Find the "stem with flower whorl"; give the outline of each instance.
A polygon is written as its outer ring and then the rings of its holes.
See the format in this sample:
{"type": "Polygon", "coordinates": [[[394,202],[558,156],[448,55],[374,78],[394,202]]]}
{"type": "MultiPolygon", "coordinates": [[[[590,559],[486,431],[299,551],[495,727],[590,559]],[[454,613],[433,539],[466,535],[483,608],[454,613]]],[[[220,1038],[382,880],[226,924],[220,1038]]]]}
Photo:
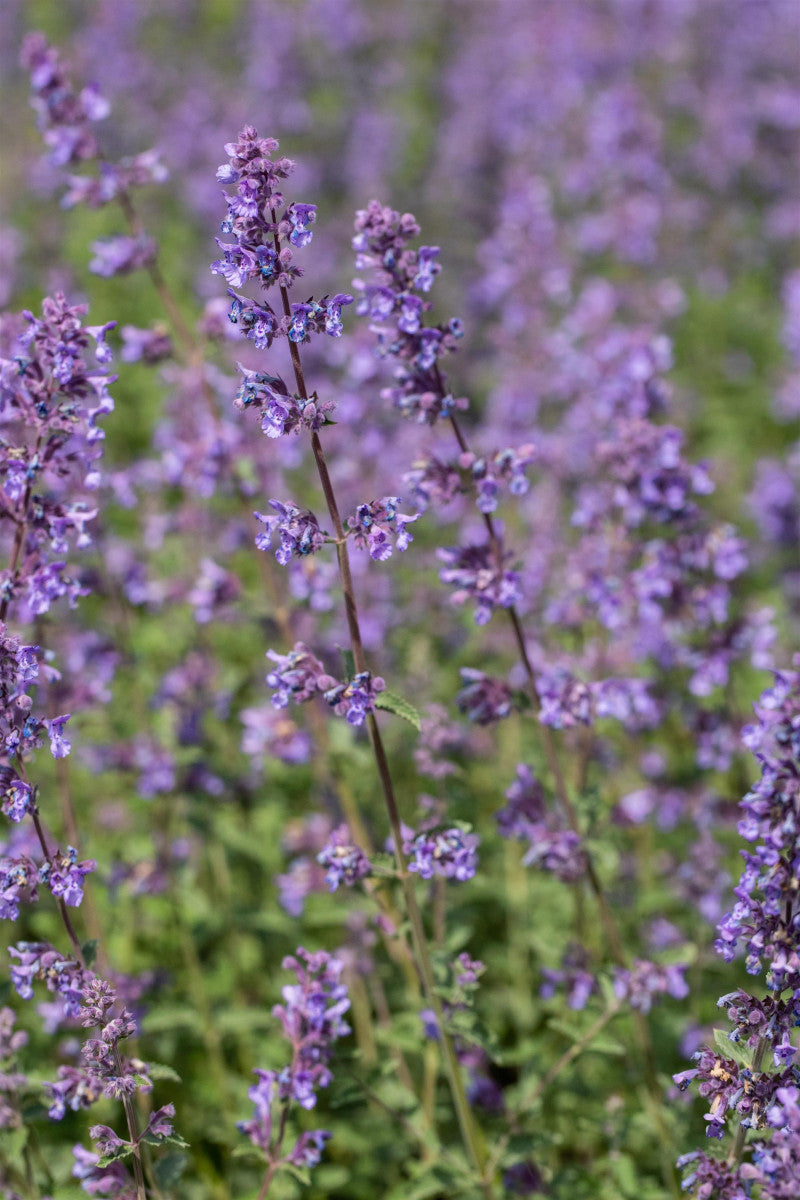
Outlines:
{"type": "MultiPolygon", "coordinates": [[[[660,1108],[663,1092],[658,1082],[653,1045],[647,1019],[638,1009],[632,1008],[635,1035],[642,1056],[645,1080],[651,1096],[662,1151],[664,1179],[674,1199],[679,1196],[673,1162],[673,1151],[660,1108]]],[[[627,967],[628,963],[618,926],[589,851],[584,847],[587,879],[598,906],[601,923],[613,957],[618,966],[627,967]]],[[[571,798],[550,726],[540,725],[542,747],[554,782],[556,795],[573,832],[580,834],[578,815],[571,798]]],[[[516,606],[512,605],[506,609],[525,674],[529,693],[535,710],[541,710],[541,702],[534,670],[528,653],[525,635],[516,606]]],[[[491,514],[482,513],[492,550],[499,564],[501,560],[500,544],[491,514]]],[[[448,418],[461,451],[469,453],[469,446],[455,414],[451,413],[448,418]]],[[[443,397],[446,392],[438,365],[434,371],[443,397]]]]}
{"type": "MultiPolygon", "coordinates": [[[[375,713],[368,713],[366,719],[368,733],[388,814],[398,869],[424,993],[437,1018],[444,1054],[445,1067],[463,1142],[471,1163],[481,1178],[481,1186],[488,1200],[494,1195],[491,1180],[484,1177],[487,1154],[474,1124],[452,1039],[445,1028],[441,1003],[435,989],[433,968],[421,914],[403,850],[402,827],[389,765],[375,713]]],[[[367,668],[345,535],[319,434],[312,430],[311,443],[319,478],[335,533],[337,555],[354,663],[358,673],[367,668]]],[[[299,350],[295,342],[288,341],[298,393],[304,401],[308,398],[299,350]]],[[[287,290],[280,287],[285,316],[290,316],[291,310],[287,290]]]]}

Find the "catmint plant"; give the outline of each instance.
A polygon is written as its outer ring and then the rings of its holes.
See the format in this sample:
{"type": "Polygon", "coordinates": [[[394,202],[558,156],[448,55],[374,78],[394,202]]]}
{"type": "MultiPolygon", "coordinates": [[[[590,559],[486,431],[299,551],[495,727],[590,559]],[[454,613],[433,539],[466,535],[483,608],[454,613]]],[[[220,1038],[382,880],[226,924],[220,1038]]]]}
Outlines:
{"type": "MultiPolygon", "coordinates": [[[[387,811],[406,910],[412,928],[414,952],[426,999],[440,1022],[441,1006],[436,990],[424,926],[410,876],[393,782],[376,715],[376,703],[386,684],[367,668],[345,533],[320,434],[331,418],[332,405],[307,392],[299,347],[316,335],[341,336],[341,307],[353,301],[345,292],[300,304],[290,301],[290,290],[304,272],[295,262],[295,251],[310,244],[315,206],[285,201],[283,185],[294,167],[289,159],[272,157],[279,144],[273,139],[261,139],[250,125],[241,131],[238,140],[225,146],[230,160],[218,170],[218,180],[236,190],[226,193],[228,213],[221,230],[235,241],[219,243],[224,256],[213,263],[211,269],[239,287],[250,281],[261,289],[257,300],[229,288],[231,322],[239,324],[257,349],[269,349],[276,339],[287,338],[296,390],[292,396],[280,376],[248,373],[236,401],[241,408],[258,407],[263,431],[272,439],[306,430],[332,526],[349,633],[354,673],[342,683],[330,678],[319,660],[301,643],[287,657],[268,652],[278,668],[267,676],[277,707],[285,707],[291,695],[298,702],[311,700],[320,692],[331,707],[353,725],[366,724],[387,811]],[[266,297],[278,292],[274,307],[266,297]]],[[[351,531],[373,559],[387,558],[386,534],[380,525],[397,520],[399,550],[410,540],[396,514],[396,498],[358,507],[351,531]]],[[[444,1062],[467,1156],[474,1170],[482,1176],[485,1160],[475,1130],[452,1041],[443,1030],[444,1062]]],[[[442,838],[443,872],[469,878],[474,871],[470,856],[473,844],[458,837],[442,838]]],[[[436,843],[413,845],[415,869],[429,877],[436,843]]],[[[432,262],[421,261],[414,272],[427,287],[435,272],[432,262]]],[[[493,1194],[490,1179],[481,1180],[485,1195],[493,1194]]],[[[285,500],[276,508],[279,514],[287,512],[285,500]]],[[[287,529],[289,546],[298,542],[287,529]]]]}

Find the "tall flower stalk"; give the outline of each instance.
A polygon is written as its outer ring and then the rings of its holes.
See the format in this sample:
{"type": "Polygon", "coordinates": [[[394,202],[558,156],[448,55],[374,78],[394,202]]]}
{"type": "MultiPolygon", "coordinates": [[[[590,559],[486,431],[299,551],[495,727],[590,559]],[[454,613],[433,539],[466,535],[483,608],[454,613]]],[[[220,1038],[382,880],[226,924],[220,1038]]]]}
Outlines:
{"type": "Polygon", "coordinates": [[[707,1137],[722,1140],[728,1131],[734,1132],[727,1157],[717,1158],[696,1150],[679,1160],[686,1171],[684,1188],[700,1200],[712,1196],[728,1200],[745,1200],[757,1187],[760,1200],[783,1200],[795,1194],[800,1173],[800,1078],[792,1032],[800,1023],[800,905],[798,901],[800,851],[800,656],[796,656],[793,670],[775,672],[774,685],[763,692],[755,709],[756,721],[743,730],[742,740],[758,762],[762,774],[741,802],[740,834],[753,847],[744,852],[745,866],[736,892],[737,902],[720,924],[715,949],[728,963],[743,949],[748,974],[765,976],[766,996],[740,989],[722,996],[717,1004],[726,1011],[732,1029],[716,1031],[715,1046],[703,1046],[695,1055],[697,1066],[674,1076],[681,1089],[693,1084],[710,1107],[705,1117],[707,1137]]]}
{"type": "MultiPolygon", "coordinates": [[[[230,161],[219,169],[218,178],[226,185],[237,185],[234,195],[228,195],[228,215],[222,227],[223,234],[233,234],[233,243],[220,242],[222,257],[211,268],[228,279],[232,317],[259,349],[269,349],[277,337],[287,337],[296,391],[291,395],[281,377],[247,371],[238,397],[239,406],[260,408],[262,429],[271,438],[304,429],[308,432],[317,472],[332,527],[355,676],[337,687],[332,679],[320,674],[302,691],[293,683],[289,684],[297,699],[306,699],[322,690],[338,704],[347,696],[356,700],[355,707],[346,705],[348,721],[366,726],[387,814],[418,969],[426,1001],[435,1014],[441,1034],[445,1070],[465,1150],[472,1167],[482,1178],[487,1152],[474,1124],[452,1038],[446,1030],[422,917],[404,849],[404,835],[389,763],[375,712],[376,684],[367,665],[347,544],[348,531],[340,513],[320,435],[333,406],[308,392],[299,347],[318,332],[337,338],[342,332],[341,311],[353,298],[343,293],[304,303],[292,303],[289,290],[303,272],[294,262],[294,251],[311,242],[316,206],[285,202],[281,186],[294,167],[289,159],[272,157],[279,144],[273,139],[260,139],[252,127],[244,127],[237,141],[226,146],[230,161]],[[235,289],[255,279],[267,293],[273,287],[279,294],[278,311],[265,299],[252,300],[235,289]]],[[[493,1195],[491,1180],[480,1178],[486,1197],[493,1195]]],[[[349,530],[359,528],[358,515],[349,530]]]]}

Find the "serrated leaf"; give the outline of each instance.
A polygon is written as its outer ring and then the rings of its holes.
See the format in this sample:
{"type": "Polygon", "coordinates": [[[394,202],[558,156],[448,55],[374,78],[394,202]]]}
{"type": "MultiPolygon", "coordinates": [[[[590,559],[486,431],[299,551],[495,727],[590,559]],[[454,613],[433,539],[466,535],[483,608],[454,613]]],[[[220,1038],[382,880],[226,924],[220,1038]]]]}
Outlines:
{"type": "Polygon", "coordinates": [[[732,1059],[742,1067],[748,1068],[752,1067],[753,1051],[747,1046],[730,1040],[728,1031],[714,1028],[714,1041],[717,1048],[724,1057],[732,1059]]]}
{"type": "Polygon", "coordinates": [[[421,721],[420,714],[413,705],[402,697],[391,691],[384,691],[375,698],[375,707],[392,713],[407,721],[419,732],[421,728],[421,721]]]}
{"type": "Polygon", "coordinates": [[[235,1147],[230,1151],[231,1157],[261,1164],[265,1164],[267,1161],[266,1154],[253,1145],[240,1145],[235,1147]]]}
{"type": "Polygon", "coordinates": [[[170,1065],[157,1062],[148,1062],[148,1071],[149,1075],[152,1080],[165,1080],[179,1083],[182,1082],[181,1077],[170,1065]]]}
{"type": "Polygon", "coordinates": [[[310,1172],[307,1168],[299,1167],[291,1163],[286,1163],[282,1165],[284,1170],[305,1186],[309,1186],[311,1182],[310,1172]]]}
{"type": "Polygon", "coordinates": [[[100,1156],[97,1163],[98,1167],[103,1168],[132,1156],[134,1148],[131,1143],[122,1143],[124,1144],[100,1156]]]}
{"type": "Polygon", "coordinates": [[[189,1144],[179,1135],[174,1133],[167,1136],[160,1135],[150,1132],[144,1133],[141,1140],[150,1145],[159,1146],[172,1145],[181,1148],[188,1148],[189,1144]]]}
{"type": "Polygon", "coordinates": [[[159,1187],[164,1190],[171,1189],[176,1184],[183,1174],[188,1164],[188,1156],[179,1151],[173,1151],[157,1161],[154,1166],[154,1171],[159,1187]]]}

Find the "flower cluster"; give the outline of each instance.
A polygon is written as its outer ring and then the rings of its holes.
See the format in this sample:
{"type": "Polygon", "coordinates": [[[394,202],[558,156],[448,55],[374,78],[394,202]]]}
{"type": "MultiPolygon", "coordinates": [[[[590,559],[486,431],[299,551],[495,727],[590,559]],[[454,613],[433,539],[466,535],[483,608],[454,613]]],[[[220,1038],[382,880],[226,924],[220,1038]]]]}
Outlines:
{"type": "Polygon", "coordinates": [[[57,50],[49,46],[43,34],[37,32],[28,35],[23,45],[21,55],[22,66],[31,72],[31,84],[33,91],[33,106],[36,110],[40,129],[50,150],[51,161],[58,166],[89,160],[98,157],[99,149],[89,125],[107,117],[110,111],[110,104],[100,93],[96,85],[89,85],[76,94],[65,72],[57,50]]]}
{"type": "Polygon", "coordinates": [[[768,986],[777,998],[786,990],[800,991],[800,959],[796,942],[796,868],[800,851],[800,801],[796,784],[800,761],[800,675],[799,671],[776,672],[773,686],[763,693],[756,708],[757,722],[745,728],[741,738],[760,764],[761,776],[743,800],[739,832],[748,842],[755,843],[755,849],[745,853],[745,867],[737,894],[738,902],[720,925],[717,948],[727,961],[732,960],[740,941],[745,949],[748,970],[754,974],[766,969],[768,986]]]}
{"type": "Polygon", "coordinates": [[[438,876],[464,882],[474,877],[478,865],[477,850],[480,840],[478,836],[458,828],[426,830],[403,841],[403,851],[409,857],[408,870],[419,874],[421,879],[429,879],[438,876]]]}
{"type": "Polygon", "coordinates": [[[325,672],[323,665],[302,642],[298,642],[288,655],[281,655],[271,650],[267,652],[267,657],[275,663],[275,667],[266,677],[266,682],[274,691],[271,704],[280,709],[287,707],[290,698],[296,703],[302,703],[337,686],[337,681],[325,672]]]}
{"type": "Polygon", "coordinates": [[[282,989],[284,1003],[276,1006],[273,1011],[282,1024],[284,1034],[292,1049],[291,1063],[280,1071],[256,1069],[258,1081],[247,1093],[255,1106],[254,1117],[239,1123],[239,1128],[264,1155],[268,1165],[315,1166],[330,1135],[327,1131],[303,1132],[288,1153],[281,1153],[288,1107],[293,1102],[310,1111],[316,1104],[318,1090],[329,1086],[333,1076],[329,1065],[335,1041],[351,1032],[343,1017],[350,1004],[346,988],[340,981],[343,965],[339,959],[322,951],[311,953],[300,947],[295,955],[283,959],[283,969],[295,971],[297,982],[282,989]]]}
{"type": "Polygon", "coordinates": [[[454,350],[463,331],[460,321],[453,319],[446,325],[424,326],[423,315],[432,305],[417,292],[427,293],[440,269],[437,247],[410,248],[408,244],[420,231],[412,214],[401,215],[373,200],[367,208],[356,213],[354,247],[356,254],[356,269],[370,271],[375,283],[357,278],[353,285],[361,295],[356,312],[369,318],[381,352],[398,359],[394,386],[383,393],[406,416],[415,421],[432,425],[467,406],[467,401],[443,394],[443,378],[439,364],[441,357],[454,350]]]}
{"type": "MultiPolygon", "coordinates": [[[[117,201],[130,205],[129,194],[131,189],[147,184],[165,182],[168,173],[155,150],[148,150],[115,163],[106,161],[91,126],[109,115],[110,105],[93,83],[76,93],[55,50],[40,32],[27,35],[22,47],[21,64],[30,71],[33,106],[37,113],[39,127],[49,151],[49,162],[60,168],[92,162],[96,164],[94,174],[70,174],[66,176],[67,190],[61,202],[66,209],[83,203],[90,208],[98,208],[117,201]]],[[[142,232],[138,232],[132,235],[120,235],[95,242],[92,247],[95,255],[89,266],[93,273],[107,277],[125,273],[154,263],[157,243],[142,232]]]]}
{"type": "MultiPolygon", "coordinates": [[[[800,1160],[800,1115],[797,1102],[796,1053],[791,1036],[800,1021],[800,950],[798,943],[797,863],[800,852],[800,812],[797,780],[800,769],[800,656],[796,656],[793,671],[774,671],[774,685],[766,690],[755,707],[756,722],[743,729],[742,740],[758,760],[762,775],[741,802],[740,834],[755,847],[744,853],[745,865],[736,893],[737,903],[720,923],[716,949],[726,961],[732,961],[740,944],[745,948],[747,970],[754,975],[765,972],[768,995],[761,999],[740,989],[719,999],[733,1024],[730,1057],[723,1052],[721,1034],[717,1035],[717,1050],[704,1046],[695,1056],[697,1067],[674,1077],[681,1088],[695,1080],[700,1094],[710,1101],[707,1135],[722,1138],[729,1113],[737,1113],[744,1127],[774,1129],[769,1143],[753,1143],[753,1162],[742,1165],[740,1178],[762,1182],[771,1196],[791,1195],[781,1189],[800,1160]],[[772,1064],[763,1062],[771,1051],[772,1064]]],[[[696,1172],[695,1182],[716,1168],[702,1155],[684,1159],[696,1172]]]]}
{"type": "Polygon", "coordinates": [[[313,300],[289,305],[289,314],[278,316],[267,300],[257,303],[234,290],[249,282],[257,282],[264,292],[276,285],[285,293],[304,272],[294,264],[294,250],[309,245],[313,235],[309,227],[315,219],[316,206],[285,202],[282,190],[283,182],[292,172],[294,164],[288,159],[271,157],[280,144],[273,138],[260,139],[253,126],[244,126],[236,141],[225,145],[229,160],[219,168],[216,178],[225,185],[235,185],[235,193],[226,193],[227,216],[222,225],[222,233],[236,239],[228,243],[217,240],[223,256],[212,263],[212,271],[223,276],[229,284],[228,294],[231,299],[230,320],[240,324],[245,334],[260,349],[269,348],[276,336],[286,336],[294,343],[306,342],[313,333],[323,332],[334,338],[342,333],[341,311],[343,306],[352,303],[352,296],[340,292],[319,302],[313,300]]]}
{"type": "Polygon", "coordinates": [[[185,1147],[185,1142],[173,1133],[174,1105],[167,1104],[151,1112],[144,1130],[133,1140],[127,1141],[119,1137],[110,1127],[98,1124],[90,1127],[89,1133],[95,1144],[97,1151],[88,1151],[78,1143],[73,1149],[74,1158],[73,1177],[81,1181],[84,1190],[87,1194],[113,1197],[117,1200],[134,1200],[137,1194],[135,1182],[122,1161],[138,1152],[143,1143],[150,1145],[173,1144],[185,1147]]]}
{"type": "Polygon", "coordinates": [[[136,1026],[131,1014],[118,1000],[116,991],[105,981],[93,977],[81,988],[81,1005],[77,1015],[85,1028],[97,1028],[97,1035],[86,1040],[82,1046],[80,1067],[59,1067],[58,1082],[46,1086],[51,1098],[50,1117],[60,1121],[68,1108],[75,1110],[90,1106],[103,1095],[119,1100],[131,1096],[137,1088],[148,1092],[152,1087],[144,1063],[124,1057],[119,1048],[122,1041],[136,1032],[136,1026]]]}
{"type": "Polygon", "coordinates": [[[322,664],[303,643],[297,643],[291,652],[284,656],[270,650],[266,655],[275,662],[276,668],[267,675],[266,682],[275,691],[271,701],[276,708],[286,708],[290,698],[296,703],[304,703],[320,693],[336,714],[345,716],[349,724],[361,726],[368,714],[374,711],[377,696],[386,689],[385,681],[381,677],[372,675],[370,671],[359,672],[351,680],[340,682],[326,673],[322,664]]]}
{"type": "Polygon", "coordinates": [[[64,556],[72,539],[79,549],[92,544],[88,527],[98,510],[73,497],[77,488],[95,492],[102,480],[97,465],[102,452],[104,434],[98,420],[114,409],[108,386],[114,379],[104,369],[111,356],[104,338],[115,322],[96,327],[81,324],[86,306],[69,306],[62,294],[44,300],[41,319],[25,311],[26,329],[20,334],[14,359],[0,358],[0,415],[6,433],[0,455],[0,478],[4,502],[0,517],[22,531],[19,549],[12,567],[1,574],[2,617],[12,601],[21,603],[29,615],[44,615],[56,599],[65,595],[72,605],[83,592],[80,583],[68,574],[64,556]],[[99,367],[88,362],[88,351],[92,344],[99,367]]]}
{"type": "Polygon", "coordinates": [[[371,558],[375,561],[384,561],[392,556],[393,548],[391,538],[395,539],[394,548],[401,552],[405,550],[413,539],[406,527],[418,519],[419,514],[409,515],[398,512],[400,498],[389,496],[372,502],[359,505],[354,516],[348,517],[347,524],[357,546],[368,551],[371,558]]]}
{"type": "Polygon", "coordinates": [[[506,487],[511,495],[520,496],[528,492],[530,484],[526,474],[527,467],[537,459],[534,445],[526,444],[515,449],[506,448],[491,455],[478,456],[471,451],[462,451],[455,461],[443,460],[435,454],[427,454],[416,463],[405,477],[412,495],[422,512],[432,506],[439,508],[448,504],[458,495],[470,491],[474,493],[478,510],[488,515],[497,509],[502,490],[506,487]]]}
{"type": "MultiPolygon", "coordinates": [[[[266,436],[273,439],[291,433],[298,433],[302,430],[315,431],[323,427],[329,419],[328,415],[333,408],[332,402],[320,402],[315,396],[305,399],[290,395],[282,378],[247,369],[239,364],[243,379],[234,402],[235,407],[242,409],[256,407],[260,410],[261,427],[266,436]]],[[[255,330],[252,334],[258,345],[258,334],[255,330]]]]}
{"type": "Polygon", "coordinates": [[[561,828],[556,817],[547,812],[543,788],[527,765],[519,764],[515,781],[505,793],[508,803],[495,814],[498,828],[502,836],[528,842],[528,847],[522,860],[525,865],[539,867],[566,882],[573,882],[585,875],[586,863],[580,836],[572,830],[561,828]]]}
{"type": "Polygon", "coordinates": [[[475,668],[462,668],[460,672],[462,681],[462,686],[456,697],[457,706],[469,719],[480,725],[486,725],[502,719],[510,715],[514,708],[512,689],[506,682],[489,676],[475,668]]]}
{"type": "Polygon", "coordinates": [[[22,941],[8,949],[11,958],[17,960],[11,963],[9,971],[12,984],[20,997],[26,1000],[33,999],[33,982],[43,979],[49,992],[57,996],[62,1004],[65,1016],[78,1017],[83,1000],[83,988],[93,980],[92,973],[71,957],[63,955],[50,944],[45,942],[35,943],[22,941]]]}
{"type": "Polygon", "coordinates": [[[377,696],[385,690],[386,686],[382,677],[373,675],[369,670],[356,673],[352,680],[336,684],[324,692],[325,700],[336,713],[345,717],[348,723],[355,726],[362,725],[367,716],[375,711],[377,696]]]}
{"type": "Polygon", "coordinates": [[[537,677],[537,689],[540,699],[539,719],[541,723],[560,730],[580,725],[592,725],[597,719],[608,718],[617,720],[627,729],[634,731],[655,727],[662,717],[661,707],[650,694],[647,681],[639,678],[623,679],[610,678],[584,683],[569,672],[561,669],[546,669],[537,677]]]}
{"type": "Polygon", "coordinates": [[[437,550],[437,556],[445,565],[439,574],[442,582],[454,586],[455,590],[451,596],[451,603],[459,605],[472,601],[475,606],[474,620],[479,625],[485,625],[498,607],[509,608],[518,602],[521,596],[519,572],[509,568],[506,564],[510,556],[488,543],[467,545],[463,547],[442,547],[437,550]]]}
{"type": "Polygon", "coordinates": [[[678,1000],[683,999],[689,994],[689,988],[684,977],[687,964],[672,964],[663,966],[642,960],[635,960],[630,969],[617,968],[614,973],[613,985],[616,998],[625,1000],[633,1008],[645,1013],[649,1012],[655,996],[667,994],[678,1000]]]}
{"type": "Polygon", "coordinates": [[[275,554],[277,561],[284,566],[294,557],[303,557],[317,552],[325,543],[328,537],[327,533],[320,529],[316,516],[308,509],[301,509],[291,502],[283,502],[273,499],[268,502],[276,515],[272,516],[254,512],[255,517],[265,526],[265,532],[258,534],[255,540],[257,548],[266,552],[271,548],[273,536],[278,535],[279,544],[275,554]]]}
{"type": "Polygon", "coordinates": [[[334,829],[324,847],[317,856],[317,861],[325,870],[325,879],[332,893],[342,884],[351,887],[359,880],[369,875],[372,869],[369,861],[364,853],[353,841],[349,829],[345,823],[334,829]]]}

